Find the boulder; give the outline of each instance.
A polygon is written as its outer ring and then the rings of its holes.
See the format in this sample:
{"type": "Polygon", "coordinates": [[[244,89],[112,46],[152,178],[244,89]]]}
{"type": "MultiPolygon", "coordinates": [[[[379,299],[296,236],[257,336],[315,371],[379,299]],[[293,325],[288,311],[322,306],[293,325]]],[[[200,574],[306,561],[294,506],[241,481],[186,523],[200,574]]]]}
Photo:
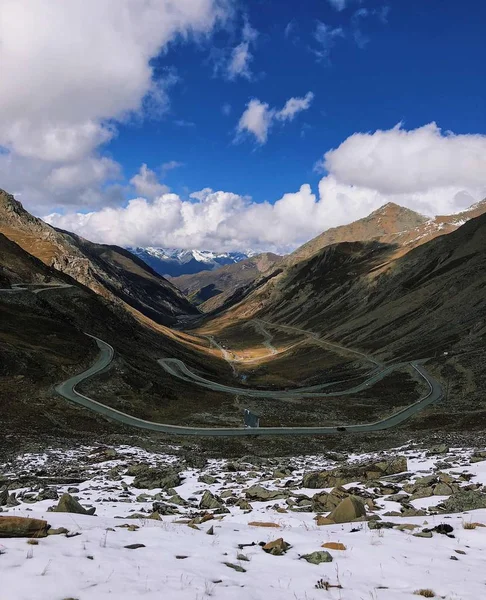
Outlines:
{"type": "Polygon", "coordinates": [[[96,509],[94,507],[89,509],[85,509],[74,497],[67,493],[64,493],[59,500],[58,505],[52,509],[54,512],[58,512],[73,513],[87,515],[93,515],[96,509]]]}
{"type": "Polygon", "coordinates": [[[349,496],[340,502],[340,503],[327,517],[336,523],[347,523],[366,516],[366,511],[363,503],[355,496],[349,496]]]}
{"type": "Polygon", "coordinates": [[[315,494],[312,498],[312,502],[311,504],[313,512],[329,512],[335,509],[343,499],[349,496],[349,494],[343,487],[338,487],[333,489],[330,493],[323,492],[315,494]]]}
{"type": "Polygon", "coordinates": [[[168,489],[176,487],[182,484],[182,479],[179,473],[174,468],[154,468],[138,465],[139,469],[130,468],[128,472],[133,473],[135,470],[137,473],[133,482],[133,487],[140,489],[157,489],[155,488],[168,489]]]}
{"type": "Polygon", "coordinates": [[[275,540],[267,543],[262,546],[262,549],[266,552],[273,555],[277,556],[285,554],[291,546],[281,538],[275,540]]]}
{"type": "Polygon", "coordinates": [[[317,565],[324,562],[332,562],[333,558],[329,552],[325,551],[316,551],[309,554],[302,555],[300,558],[305,560],[310,563],[317,565]]]}
{"type": "Polygon", "coordinates": [[[392,458],[388,458],[381,461],[376,461],[344,465],[332,470],[306,473],[303,477],[302,482],[303,487],[314,489],[333,487],[339,486],[356,481],[367,481],[376,479],[385,476],[401,473],[407,470],[407,457],[399,456],[392,458]]]}
{"type": "Polygon", "coordinates": [[[254,485],[245,491],[247,498],[251,500],[262,501],[266,501],[279,499],[283,499],[288,497],[289,493],[277,490],[269,490],[259,485],[254,485]]]}
{"type": "Polygon", "coordinates": [[[446,501],[439,506],[444,512],[453,513],[485,508],[486,508],[486,494],[476,490],[462,490],[452,494],[446,501]]]}
{"type": "Polygon", "coordinates": [[[206,509],[212,509],[214,510],[224,508],[222,503],[213,493],[208,490],[206,490],[203,495],[199,504],[199,508],[206,509]]]}
{"type": "Polygon", "coordinates": [[[323,544],[322,545],[323,548],[335,550],[340,551],[344,551],[347,549],[345,545],[341,543],[337,542],[327,542],[323,544]]]}
{"type": "Polygon", "coordinates": [[[0,538],[22,537],[35,538],[46,537],[49,527],[48,523],[43,520],[22,517],[6,516],[0,516],[0,538]]]}

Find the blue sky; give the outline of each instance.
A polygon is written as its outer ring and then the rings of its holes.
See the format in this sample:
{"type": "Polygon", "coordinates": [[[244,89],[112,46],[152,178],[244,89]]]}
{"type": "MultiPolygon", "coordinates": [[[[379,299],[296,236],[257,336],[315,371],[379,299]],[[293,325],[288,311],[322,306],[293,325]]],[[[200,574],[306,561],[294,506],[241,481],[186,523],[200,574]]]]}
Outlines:
{"type": "MultiPolygon", "coordinates": [[[[353,132],[392,128],[400,121],[410,130],[435,120],[442,129],[462,133],[486,133],[486,78],[484,74],[486,3],[474,2],[476,12],[452,0],[438,1],[408,0],[404,2],[350,2],[345,10],[338,12],[325,0],[248,2],[245,8],[250,23],[259,33],[251,66],[252,80],[240,77],[231,82],[212,74],[213,66],[207,59],[207,48],[197,48],[192,45],[175,45],[156,63],[175,68],[182,81],[171,90],[172,107],[169,114],[159,122],[147,122],[139,127],[123,127],[108,149],[125,166],[128,173],[138,170],[141,156],[151,169],[174,159],[187,165],[171,172],[166,181],[180,194],[206,187],[229,190],[261,200],[274,201],[287,191],[298,189],[304,180],[316,186],[320,176],[313,172],[313,166],[326,150],[336,147],[353,132]],[[309,110],[284,127],[275,128],[265,145],[256,145],[251,137],[235,145],[235,126],[248,101],[257,98],[274,106],[280,106],[291,96],[304,96],[310,90],[316,95],[309,110]],[[329,51],[329,60],[318,61],[310,49],[319,50],[319,45],[313,38],[318,20],[334,28],[343,27],[343,35],[329,51]],[[381,11],[385,5],[389,7],[386,24],[372,14],[360,19],[360,29],[368,41],[361,49],[354,40],[353,18],[357,10],[381,11]],[[228,117],[222,114],[223,103],[232,107],[228,117]],[[195,124],[188,127],[176,126],[178,120],[195,124]],[[291,30],[286,38],[285,31],[290,22],[291,30]]],[[[222,32],[213,40],[216,47],[225,48],[228,44],[228,32],[222,32]]],[[[239,39],[236,31],[234,43],[239,39]]]]}
{"type": "Polygon", "coordinates": [[[387,201],[396,201],[427,214],[456,211],[486,195],[486,79],[484,75],[486,4],[481,1],[426,0],[389,1],[367,0],[177,0],[148,0],[144,9],[134,0],[107,0],[103,12],[96,2],[41,0],[49,14],[49,26],[41,8],[36,13],[27,0],[6,0],[7,11],[0,37],[8,41],[0,52],[8,73],[0,99],[5,123],[0,122],[0,177],[31,210],[55,223],[97,240],[130,245],[197,245],[215,249],[289,249],[327,228],[359,218],[387,201]],[[13,33],[29,38],[31,48],[18,47],[13,33]],[[22,6],[29,11],[32,30],[27,32],[22,6]],[[38,29],[52,27],[43,38],[38,29]],[[84,23],[85,36],[78,35],[84,23]]]}

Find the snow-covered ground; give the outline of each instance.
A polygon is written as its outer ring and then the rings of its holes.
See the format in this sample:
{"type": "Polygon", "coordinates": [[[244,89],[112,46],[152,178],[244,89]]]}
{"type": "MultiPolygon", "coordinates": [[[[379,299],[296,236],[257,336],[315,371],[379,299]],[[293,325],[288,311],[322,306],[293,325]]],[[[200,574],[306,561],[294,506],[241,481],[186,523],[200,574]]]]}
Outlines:
{"type": "MultiPolygon", "coordinates": [[[[149,453],[136,447],[111,448],[112,455],[104,455],[105,450],[82,448],[71,451],[51,451],[43,455],[25,455],[0,467],[0,479],[7,479],[20,504],[12,507],[3,506],[0,518],[13,515],[45,519],[53,528],[64,527],[77,536],[54,535],[38,539],[34,546],[24,538],[0,538],[0,600],[132,600],[204,600],[208,598],[240,600],[411,600],[417,590],[432,590],[436,596],[450,600],[480,600],[486,596],[486,527],[464,528],[465,523],[486,523],[486,509],[454,514],[431,514],[428,510],[448,498],[436,495],[410,501],[411,506],[427,510],[425,517],[384,516],[387,511],[399,511],[401,505],[377,493],[376,485],[349,483],[344,488],[359,488],[364,496],[375,496],[367,515],[380,515],[383,521],[418,526],[400,530],[394,528],[370,529],[370,521],[317,526],[314,512],[297,512],[291,508],[307,510],[302,495],[311,498],[322,490],[301,487],[303,473],[338,467],[340,462],[316,456],[287,459],[235,461],[210,460],[204,468],[176,468],[183,482],[174,489],[134,489],[134,477],[125,474],[128,467],[142,461],[160,467],[180,464],[177,456],[149,453]],[[18,487],[14,479],[34,474],[38,477],[65,477],[68,483],[53,485],[59,496],[69,489],[84,507],[96,506],[96,516],[47,511],[58,503],[55,499],[34,501],[43,485],[18,487]],[[311,564],[300,556],[317,551],[327,542],[343,543],[345,550],[329,550],[333,562],[311,564]],[[253,484],[281,493],[286,497],[263,501],[250,500],[246,492],[253,484]],[[282,538],[292,547],[279,557],[265,552],[259,544],[282,538]],[[431,537],[414,537],[414,533],[445,523],[453,527],[452,537],[434,532],[431,537]],[[204,491],[212,492],[224,509],[217,511],[198,508],[204,491]],[[164,503],[161,512],[175,511],[156,520],[148,518],[156,501],[164,503]],[[81,474],[82,483],[69,483],[74,474],[81,474]],[[272,523],[274,528],[249,524],[254,522],[272,523]],[[144,545],[134,550],[125,547],[133,544],[144,545]],[[108,457],[113,460],[92,462],[108,457]],[[315,588],[320,579],[322,589],[315,588]]],[[[449,474],[462,486],[486,483],[486,461],[470,463],[471,450],[452,449],[449,453],[427,455],[426,451],[398,449],[387,454],[407,456],[409,476],[394,485],[400,487],[435,472],[449,474]]],[[[371,456],[351,456],[350,461],[370,460],[371,456]]]]}

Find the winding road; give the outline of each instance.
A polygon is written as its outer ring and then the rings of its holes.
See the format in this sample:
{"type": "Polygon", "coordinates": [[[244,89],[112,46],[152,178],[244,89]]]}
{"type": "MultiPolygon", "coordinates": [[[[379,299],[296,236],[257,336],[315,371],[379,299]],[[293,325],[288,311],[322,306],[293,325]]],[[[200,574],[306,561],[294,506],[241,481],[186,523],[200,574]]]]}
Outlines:
{"type": "MultiPolygon", "coordinates": [[[[252,390],[223,385],[208,380],[192,372],[182,361],[173,358],[159,359],[159,363],[171,375],[198,385],[218,391],[255,397],[306,397],[310,395],[329,396],[339,396],[358,392],[374,384],[393,370],[408,364],[427,382],[428,392],[416,402],[384,419],[372,423],[335,426],[295,427],[266,427],[250,428],[228,427],[193,427],[159,423],[138,418],[101,403],[82,394],[76,390],[76,386],[110,367],[115,353],[113,347],[104,341],[90,334],[85,334],[95,340],[100,350],[98,358],[90,368],[56,386],[54,391],[62,397],[108,418],[126,425],[167,434],[191,436],[222,436],[235,437],[244,436],[317,435],[346,433],[360,433],[382,431],[399,425],[420,411],[443,397],[443,391],[439,382],[426,371],[421,361],[384,366],[360,352],[352,350],[349,351],[361,355],[377,365],[380,370],[371,374],[367,380],[347,390],[326,394],[316,391],[334,384],[329,383],[318,386],[280,391],[252,390]]],[[[38,293],[51,289],[67,288],[72,286],[66,284],[16,284],[14,290],[0,290],[0,292],[27,291],[38,293]]],[[[297,328],[278,325],[278,327],[293,329],[297,328]]],[[[306,332],[314,337],[318,335],[306,332]]],[[[264,322],[268,326],[275,325],[264,322]]],[[[324,343],[331,345],[336,345],[329,342],[324,343]]]]}

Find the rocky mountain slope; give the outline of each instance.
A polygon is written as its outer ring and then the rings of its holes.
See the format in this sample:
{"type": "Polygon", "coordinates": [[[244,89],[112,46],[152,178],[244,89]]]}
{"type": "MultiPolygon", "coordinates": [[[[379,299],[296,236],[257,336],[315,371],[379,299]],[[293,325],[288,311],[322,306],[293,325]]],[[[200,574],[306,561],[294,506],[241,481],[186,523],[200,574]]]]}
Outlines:
{"type": "Polygon", "coordinates": [[[280,256],[272,253],[263,253],[230,265],[209,271],[204,271],[191,275],[184,275],[171,280],[192,302],[205,312],[209,312],[223,305],[226,300],[233,294],[235,290],[256,280],[263,274],[276,269],[284,259],[280,256]]]}
{"type": "Polygon", "coordinates": [[[251,253],[235,252],[218,253],[204,250],[189,250],[168,248],[148,247],[126,248],[141,259],[160,275],[165,276],[175,277],[194,274],[208,270],[218,269],[223,266],[237,263],[251,256],[251,253]]]}
{"type": "Polygon", "coordinates": [[[486,199],[460,213],[429,218],[414,211],[391,203],[386,204],[366,217],[346,225],[330,229],[301,246],[288,256],[275,258],[275,254],[262,268],[246,268],[252,265],[251,261],[243,261],[241,269],[237,264],[226,268],[224,272],[216,271],[212,273],[176,278],[172,282],[197,301],[204,312],[211,312],[242,298],[257,285],[261,284],[260,278],[266,278],[279,270],[284,270],[309,258],[327,246],[344,242],[375,241],[395,245],[395,251],[389,258],[398,257],[438,236],[450,233],[468,221],[486,212],[486,199]]]}
{"type": "Polygon", "coordinates": [[[74,234],[56,229],[28,213],[14,197],[0,189],[0,232],[47,265],[67,274],[80,283],[113,302],[128,305],[160,323],[166,324],[175,323],[178,317],[197,314],[197,310],[187,300],[181,292],[142,261],[123,248],[92,243],[74,234]]]}
{"type": "Polygon", "coordinates": [[[331,340],[376,356],[383,361],[431,358],[436,373],[451,382],[449,401],[436,409],[440,414],[435,422],[469,427],[486,425],[486,405],[482,391],[486,383],[483,365],[486,355],[486,214],[469,221],[454,232],[434,239],[396,259],[396,246],[379,242],[350,242],[331,245],[291,267],[259,286],[255,284],[248,294],[209,323],[215,328],[218,322],[224,327],[256,318],[317,332],[331,340]]]}
{"type": "Polygon", "coordinates": [[[461,212],[450,215],[440,215],[433,218],[429,218],[414,211],[392,203],[384,205],[366,217],[349,224],[330,229],[311,240],[292,253],[288,258],[290,264],[294,264],[299,261],[308,258],[326,246],[342,242],[367,241],[377,241],[400,246],[399,254],[404,253],[441,235],[448,234],[455,230],[469,220],[486,213],[486,199],[461,212]]]}

